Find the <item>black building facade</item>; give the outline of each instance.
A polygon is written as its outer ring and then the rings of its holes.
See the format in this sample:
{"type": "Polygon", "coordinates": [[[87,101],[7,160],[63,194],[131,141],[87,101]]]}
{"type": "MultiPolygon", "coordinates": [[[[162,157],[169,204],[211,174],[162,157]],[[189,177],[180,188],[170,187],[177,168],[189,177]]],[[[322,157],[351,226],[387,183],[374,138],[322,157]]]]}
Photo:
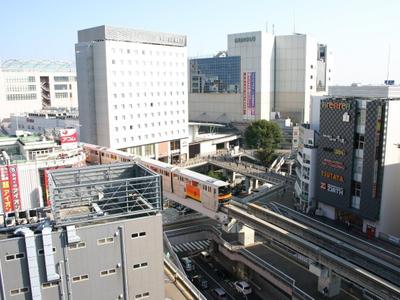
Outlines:
{"type": "Polygon", "coordinates": [[[317,198],[319,202],[329,205],[338,209],[336,214],[351,214],[363,219],[367,219],[375,221],[379,220],[382,179],[382,165],[384,149],[384,127],[387,106],[385,100],[379,99],[344,98],[329,98],[321,101],[320,106],[320,141],[318,149],[318,171],[317,198]]]}

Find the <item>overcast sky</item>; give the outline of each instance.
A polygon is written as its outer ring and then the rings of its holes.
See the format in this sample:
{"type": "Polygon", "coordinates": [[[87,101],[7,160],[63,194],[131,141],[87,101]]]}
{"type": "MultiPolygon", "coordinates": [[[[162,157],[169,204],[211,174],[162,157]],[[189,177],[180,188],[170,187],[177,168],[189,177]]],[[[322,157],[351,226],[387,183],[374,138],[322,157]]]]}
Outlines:
{"type": "Polygon", "coordinates": [[[378,1],[366,0],[308,1],[282,0],[266,1],[248,0],[244,1],[228,0],[175,1],[161,0],[157,1],[145,0],[138,1],[132,0],[94,1],[84,0],[54,1],[44,0],[42,1],[2,1],[0,23],[0,60],[15,58],[24,59],[50,59],[74,61],[74,44],[77,40],[77,30],[105,24],[149,30],[178,33],[188,35],[188,56],[208,55],[226,49],[226,34],[231,33],[265,30],[267,22],[270,32],[274,23],[275,34],[292,34],[295,26],[296,32],[310,34],[322,43],[326,43],[334,56],[334,83],[339,84],[358,82],[366,84],[381,84],[386,79],[389,44],[391,49],[390,62],[390,78],[400,82],[400,0],[384,0],[378,1]]]}

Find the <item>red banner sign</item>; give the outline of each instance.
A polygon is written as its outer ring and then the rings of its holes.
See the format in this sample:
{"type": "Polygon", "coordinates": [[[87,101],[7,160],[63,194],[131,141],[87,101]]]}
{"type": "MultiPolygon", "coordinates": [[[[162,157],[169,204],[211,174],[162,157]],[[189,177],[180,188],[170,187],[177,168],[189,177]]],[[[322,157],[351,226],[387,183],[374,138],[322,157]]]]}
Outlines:
{"type": "Polygon", "coordinates": [[[9,165],[0,167],[0,174],[1,192],[3,203],[3,212],[11,212],[15,210],[19,210],[21,207],[21,203],[19,186],[18,173],[17,165],[9,165]]]}
{"type": "Polygon", "coordinates": [[[77,133],[76,129],[64,129],[60,131],[60,140],[61,144],[70,143],[76,143],[77,141],[77,133]]]}

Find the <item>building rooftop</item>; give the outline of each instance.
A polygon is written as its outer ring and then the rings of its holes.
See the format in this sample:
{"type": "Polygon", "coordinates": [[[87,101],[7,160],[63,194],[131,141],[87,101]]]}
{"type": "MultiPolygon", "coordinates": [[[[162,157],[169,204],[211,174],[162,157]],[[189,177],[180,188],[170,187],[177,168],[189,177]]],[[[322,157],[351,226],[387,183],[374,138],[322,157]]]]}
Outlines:
{"type": "Polygon", "coordinates": [[[151,213],[155,213],[162,209],[161,188],[160,176],[148,169],[135,163],[127,163],[123,164],[113,164],[93,166],[80,168],[56,170],[49,172],[49,192],[52,205],[52,213],[57,224],[65,224],[79,222],[86,222],[103,219],[146,214],[151,213]]]}
{"type": "Polygon", "coordinates": [[[21,72],[25,71],[36,72],[75,72],[75,67],[74,63],[63,61],[39,60],[26,60],[10,59],[5,61],[1,65],[1,70],[9,72],[21,72]]]}

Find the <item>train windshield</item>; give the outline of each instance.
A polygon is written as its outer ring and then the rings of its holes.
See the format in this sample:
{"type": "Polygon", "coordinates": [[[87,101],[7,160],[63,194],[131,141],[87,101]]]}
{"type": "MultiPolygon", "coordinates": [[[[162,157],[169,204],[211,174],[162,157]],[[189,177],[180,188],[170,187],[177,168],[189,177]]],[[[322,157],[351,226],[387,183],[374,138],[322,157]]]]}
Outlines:
{"type": "Polygon", "coordinates": [[[221,196],[231,194],[231,188],[228,186],[222,186],[224,187],[219,187],[219,196],[221,196]]]}

